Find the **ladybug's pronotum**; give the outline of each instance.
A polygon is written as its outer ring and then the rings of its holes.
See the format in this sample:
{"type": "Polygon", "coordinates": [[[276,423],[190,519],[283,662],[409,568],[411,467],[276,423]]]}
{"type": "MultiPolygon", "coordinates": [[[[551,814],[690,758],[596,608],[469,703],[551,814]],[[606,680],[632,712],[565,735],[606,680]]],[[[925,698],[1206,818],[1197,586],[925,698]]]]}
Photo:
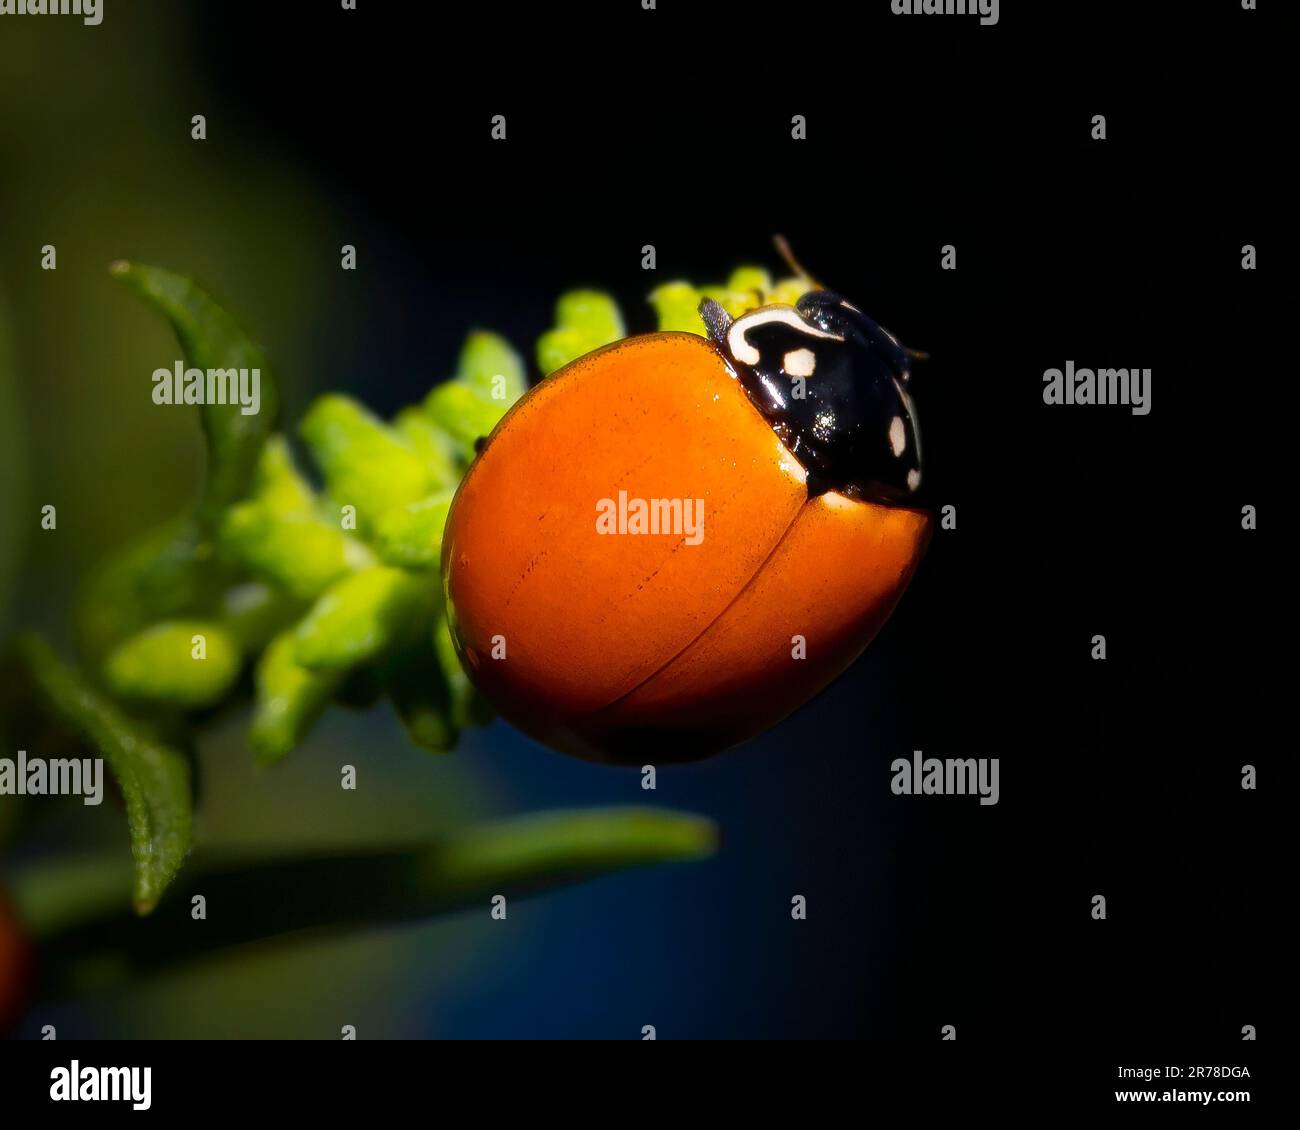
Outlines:
{"type": "Polygon", "coordinates": [[[581,756],[617,762],[685,760],[709,755],[773,725],[821,690],[861,653],[887,618],[918,564],[928,538],[930,516],[913,502],[921,477],[920,442],[908,384],[913,354],[851,304],[826,290],[813,290],[792,306],[773,303],[733,319],[708,298],[699,309],[710,337],[667,332],[629,338],[578,358],[533,389],[501,420],[463,481],[450,512],[443,544],[443,574],[454,638],[471,679],[508,719],[543,742],[581,756]]]}

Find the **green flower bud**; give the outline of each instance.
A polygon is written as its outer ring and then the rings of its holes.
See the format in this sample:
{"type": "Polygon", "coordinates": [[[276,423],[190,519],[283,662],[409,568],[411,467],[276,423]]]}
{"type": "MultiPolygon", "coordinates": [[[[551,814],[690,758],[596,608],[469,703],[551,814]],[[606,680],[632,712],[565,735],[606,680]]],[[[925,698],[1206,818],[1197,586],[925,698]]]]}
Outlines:
{"type": "Polygon", "coordinates": [[[473,331],[468,337],[459,358],[456,380],[464,384],[482,398],[499,408],[502,415],[526,390],[528,385],[523,360],[502,336],[484,331],[473,331]]]}
{"type": "Polygon", "coordinates": [[[803,295],[814,289],[807,279],[799,278],[787,278],[778,281],[768,294],[766,301],[770,303],[777,303],[789,305],[795,305],[803,295]]]}
{"type": "Polygon", "coordinates": [[[230,587],[223,595],[221,603],[221,621],[223,628],[235,639],[244,656],[254,656],[261,652],[275,636],[299,618],[303,610],[300,602],[260,581],[250,581],[230,587]]]}
{"type": "Polygon", "coordinates": [[[286,631],[274,639],[263,654],[255,669],[255,706],[249,737],[250,744],[258,760],[265,764],[279,760],[299,744],[323,711],[346,674],[341,671],[311,671],[298,664],[295,658],[297,639],[294,632],[286,631]]]}
{"type": "Polygon", "coordinates": [[[347,576],[336,582],[320,597],[296,630],[295,660],[311,670],[343,670],[377,656],[399,641],[435,597],[436,591],[427,578],[398,569],[381,566],[347,576]]]}
{"type": "Polygon", "coordinates": [[[278,513],[263,501],[235,505],[227,511],[221,526],[220,539],[223,552],[257,576],[279,586],[291,596],[305,600],[313,599],[344,573],[365,568],[374,563],[374,557],[364,545],[345,534],[342,529],[309,515],[278,513]]]}
{"type": "Polygon", "coordinates": [[[431,490],[430,477],[423,462],[388,428],[349,397],[327,394],[315,402],[299,428],[322,470],[330,496],[339,505],[355,505],[360,529],[369,530],[375,516],[386,510],[422,498],[431,490]]]}
{"type": "Polygon", "coordinates": [[[753,304],[754,308],[767,302],[765,296],[772,290],[772,284],[770,276],[766,270],[755,266],[742,266],[733,271],[726,284],[727,289],[734,292],[748,292],[757,299],[753,304]]]}
{"type": "Polygon", "coordinates": [[[556,306],[556,326],[542,335],[537,344],[537,360],[542,373],[546,376],[588,352],[622,338],[626,333],[619,309],[611,297],[599,291],[575,290],[562,295],[556,306]]]}
{"type": "Polygon", "coordinates": [[[296,468],[287,440],[280,434],[268,439],[262,450],[254,477],[252,496],[274,513],[283,514],[306,513],[313,509],[316,499],[315,492],[296,468]]]}
{"type": "Polygon", "coordinates": [[[452,380],[433,388],[424,402],[424,410],[432,421],[455,440],[460,461],[467,464],[473,459],[475,442],[481,437],[488,436],[504,413],[502,405],[482,398],[465,384],[452,380]]]}
{"type": "Polygon", "coordinates": [[[237,641],[216,622],[196,620],[158,623],[125,640],[114,649],[105,661],[103,671],[105,685],[120,698],[192,709],[210,706],[220,701],[232,687],[239,673],[241,660],[237,641]]]}
{"type": "Polygon", "coordinates": [[[392,426],[399,439],[424,463],[432,488],[438,490],[456,487],[461,477],[460,461],[463,449],[461,444],[436,424],[421,407],[409,407],[401,411],[395,418],[392,426]]]}
{"type": "Polygon", "coordinates": [[[761,298],[753,292],[738,291],[725,287],[712,286],[703,288],[700,295],[716,300],[734,319],[762,304],[761,298]]]}
{"type": "Polygon", "coordinates": [[[650,292],[647,299],[657,314],[659,331],[674,331],[694,333],[704,336],[707,330],[697,310],[702,294],[687,282],[675,281],[661,285],[650,292]]]}
{"type": "Polygon", "coordinates": [[[443,532],[454,495],[454,491],[445,491],[429,498],[384,513],[376,523],[375,546],[380,558],[387,564],[412,569],[427,569],[439,567],[443,532]]]}

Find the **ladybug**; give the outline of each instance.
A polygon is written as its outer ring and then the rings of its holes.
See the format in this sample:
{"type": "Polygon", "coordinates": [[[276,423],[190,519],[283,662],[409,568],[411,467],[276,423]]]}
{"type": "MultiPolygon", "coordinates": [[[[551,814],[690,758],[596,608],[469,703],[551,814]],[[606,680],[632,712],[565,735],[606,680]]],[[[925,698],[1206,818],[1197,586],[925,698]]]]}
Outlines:
{"type": "Polygon", "coordinates": [[[921,445],[909,382],[915,354],[840,295],[818,288],[789,304],[769,304],[734,318],[709,298],[699,305],[708,336],[669,331],[627,338],[580,357],[533,387],[498,423],[458,488],[444,533],[442,573],[453,640],[469,677],[509,721],[551,747],[589,759],[628,764],[692,760],[713,754],[779,722],[842,673],[867,646],[901,597],[928,543],[931,516],[915,502],[921,483],[921,445]]]}

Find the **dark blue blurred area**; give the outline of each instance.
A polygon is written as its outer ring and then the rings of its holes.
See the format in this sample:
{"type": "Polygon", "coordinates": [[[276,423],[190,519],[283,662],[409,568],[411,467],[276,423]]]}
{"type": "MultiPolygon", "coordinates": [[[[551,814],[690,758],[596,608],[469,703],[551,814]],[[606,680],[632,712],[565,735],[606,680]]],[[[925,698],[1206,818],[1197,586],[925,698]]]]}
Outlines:
{"type": "Polygon", "coordinates": [[[708,763],[661,769],[655,792],[642,792],[639,771],[587,765],[546,751],[502,724],[462,750],[513,793],[522,808],[648,801],[712,815],[722,827],[722,851],[705,865],[661,867],[547,895],[534,923],[532,908],[520,908],[523,935],[513,945],[513,960],[486,982],[454,986],[437,1004],[438,1028],[455,1035],[638,1038],[642,1024],[655,1024],[659,1037],[741,1038],[863,1035],[882,1030],[894,1005],[882,974],[894,967],[898,943],[896,895],[897,809],[884,804],[879,765],[895,742],[893,709],[880,698],[871,663],[863,663],[791,722],[708,763]],[[790,917],[795,894],[807,898],[807,920],[790,917]]]}

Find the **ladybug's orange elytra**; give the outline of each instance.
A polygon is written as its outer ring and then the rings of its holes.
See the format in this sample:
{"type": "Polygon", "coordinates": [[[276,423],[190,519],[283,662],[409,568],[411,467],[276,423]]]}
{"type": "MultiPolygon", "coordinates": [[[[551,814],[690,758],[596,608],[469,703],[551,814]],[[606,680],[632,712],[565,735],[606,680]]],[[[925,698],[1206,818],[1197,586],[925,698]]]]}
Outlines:
{"type": "Polygon", "coordinates": [[[842,672],[870,642],[908,583],[929,535],[929,516],[922,510],[813,487],[809,472],[791,450],[791,434],[764,417],[719,342],[683,332],[632,337],[583,356],[533,388],[500,422],[456,493],[444,536],[443,574],[454,640],[472,680],[510,721],[545,743],[580,756],[610,761],[679,760],[705,756],[752,735],[785,717],[842,672]],[[597,519],[630,498],[666,519],[657,531],[597,519]],[[698,528],[683,528],[681,514],[698,519],[698,528]]]}

